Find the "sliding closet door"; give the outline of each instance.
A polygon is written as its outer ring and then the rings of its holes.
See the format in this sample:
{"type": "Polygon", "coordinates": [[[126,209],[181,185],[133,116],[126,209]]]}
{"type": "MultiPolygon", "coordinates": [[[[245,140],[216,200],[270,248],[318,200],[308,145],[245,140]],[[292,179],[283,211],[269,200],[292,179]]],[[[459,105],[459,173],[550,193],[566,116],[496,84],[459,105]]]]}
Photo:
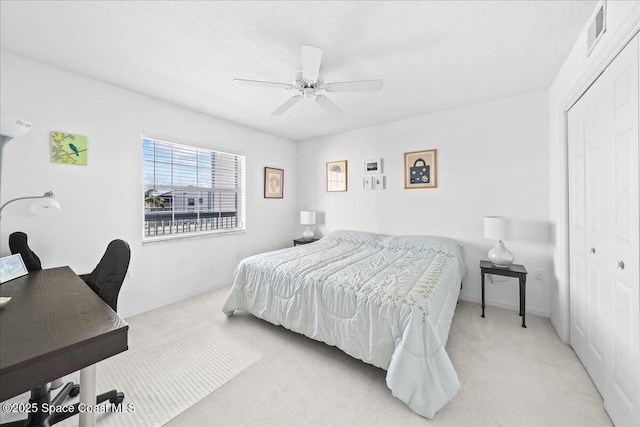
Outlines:
{"type": "Polygon", "coordinates": [[[638,123],[639,119],[638,98],[639,73],[638,68],[639,45],[637,35],[600,76],[568,113],[569,140],[570,276],[570,318],[571,343],[604,399],[606,408],[616,426],[640,425],[640,327],[639,226],[638,123]]]}

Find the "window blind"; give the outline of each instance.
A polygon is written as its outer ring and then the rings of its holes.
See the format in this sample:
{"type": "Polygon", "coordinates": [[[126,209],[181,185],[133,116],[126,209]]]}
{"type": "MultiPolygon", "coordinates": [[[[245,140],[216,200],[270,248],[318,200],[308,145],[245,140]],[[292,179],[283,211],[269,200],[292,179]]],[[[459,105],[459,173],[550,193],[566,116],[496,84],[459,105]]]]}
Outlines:
{"type": "Polygon", "coordinates": [[[143,153],[144,221],[144,238],[149,239],[165,236],[237,230],[245,229],[245,158],[241,155],[197,147],[169,141],[142,137],[143,153]]]}

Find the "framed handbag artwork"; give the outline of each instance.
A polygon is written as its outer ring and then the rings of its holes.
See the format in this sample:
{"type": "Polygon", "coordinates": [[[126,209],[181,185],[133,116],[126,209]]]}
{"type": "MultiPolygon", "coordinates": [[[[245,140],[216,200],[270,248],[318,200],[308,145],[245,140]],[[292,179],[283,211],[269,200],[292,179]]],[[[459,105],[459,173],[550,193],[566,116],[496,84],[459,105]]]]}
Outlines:
{"type": "Polygon", "coordinates": [[[425,150],[409,152],[404,153],[404,189],[411,189],[437,188],[437,149],[431,149],[425,150]]]}

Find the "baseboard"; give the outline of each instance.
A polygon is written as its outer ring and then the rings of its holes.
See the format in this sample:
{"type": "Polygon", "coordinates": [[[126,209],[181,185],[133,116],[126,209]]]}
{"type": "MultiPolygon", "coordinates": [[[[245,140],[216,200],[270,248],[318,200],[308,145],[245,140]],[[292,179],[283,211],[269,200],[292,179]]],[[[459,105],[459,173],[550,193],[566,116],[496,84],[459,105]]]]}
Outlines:
{"type": "Polygon", "coordinates": [[[217,288],[211,288],[202,290],[198,290],[191,292],[174,296],[156,303],[131,311],[123,312],[120,316],[126,320],[126,318],[130,317],[172,304],[194,297],[199,296],[224,287],[224,286],[217,288]]]}
{"type": "MultiPolygon", "coordinates": [[[[485,305],[509,310],[519,312],[519,306],[512,304],[507,304],[499,302],[485,298],[485,305]]],[[[550,317],[550,313],[537,310],[526,307],[526,313],[531,314],[542,317],[548,318],[550,317]]],[[[481,304],[481,298],[460,294],[459,299],[462,300],[476,303],[481,304]]]]}

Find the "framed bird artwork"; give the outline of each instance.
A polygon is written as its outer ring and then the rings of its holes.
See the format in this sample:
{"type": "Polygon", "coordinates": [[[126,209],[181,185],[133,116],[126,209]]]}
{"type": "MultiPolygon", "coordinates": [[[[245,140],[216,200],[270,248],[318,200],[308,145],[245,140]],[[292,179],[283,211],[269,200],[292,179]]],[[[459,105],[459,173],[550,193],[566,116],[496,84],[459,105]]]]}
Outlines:
{"type": "Polygon", "coordinates": [[[87,138],[86,136],[54,131],[50,132],[51,152],[51,163],[57,163],[79,165],[87,165],[87,138]]]}

